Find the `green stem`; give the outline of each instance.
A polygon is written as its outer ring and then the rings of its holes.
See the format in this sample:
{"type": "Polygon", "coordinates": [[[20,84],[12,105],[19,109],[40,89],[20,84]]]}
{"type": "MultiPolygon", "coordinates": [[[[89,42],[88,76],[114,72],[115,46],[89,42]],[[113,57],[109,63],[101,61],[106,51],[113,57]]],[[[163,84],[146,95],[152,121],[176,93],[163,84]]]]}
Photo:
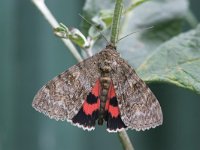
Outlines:
{"type": "Polygon", "coordinates": [[[118,135],[123,146],[124,150],[134,150],[134,149],[128,135],[124,129],[123,131],[119,132],[118,135]]]}
{"type": "MultiPolygon", "coordinates": [[[[116,45],[116,43],[118,39],[119,29],[121,16],[122,12],[123,4],[123,0],[116,0],[114,13],[112,25],[111,30],[111,37],[110,42],[114,45],[116,45]]],[[[134,150],[134,149],[128,135],[127,134],[125,130],[124,130],[120,132],[118,132],[118,134],[119,138],[124,149],[125,150],[134,150]]]]}
{"type": "Polygon", "coordinates": [[[116,43],[118,39],[119,29],[121,16],[122,12],[123,4],[123,0],[116,0],[115,8],[114,13],[112,25],[111,30],[111,37],[110,42],[114,45],[116,45],[116,43]]]}

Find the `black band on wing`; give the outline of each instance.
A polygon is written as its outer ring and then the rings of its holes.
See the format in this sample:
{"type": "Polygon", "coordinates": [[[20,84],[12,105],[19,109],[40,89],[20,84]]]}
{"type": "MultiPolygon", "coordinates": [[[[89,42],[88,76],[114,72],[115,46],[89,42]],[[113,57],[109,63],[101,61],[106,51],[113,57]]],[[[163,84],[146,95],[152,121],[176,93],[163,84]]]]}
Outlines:
{"type": "Polygon", "coordinates": [[[118,98],[114,97],[110,99],[109,105],[116,107],[118,107],[118,104],[117,99],[118,98]]]}
{"type": "MultiPolygon", "coordinates": [[[[118,131],[123,128],[126,128],[127,127],[121,119],[120,114],[116,117],[112,117],[111,112],[109,112],[109,108],[107,112],[106,110],[105,120],[107,121],[107,129],[112,132],[118,131]]],[[[113,106],[114,107],[118,107],[118,104],[117,99],[118,98],[114,97],[110,99],[109,105],[113,106]]]]}
{"type": "Polygon", "coordinates": [[[108,128],[110,132],[111,131],[116,131],[120,129],[128,127],[123,123],[123,121],[122,121],[120,116],[116,117],[117,118],[112,117],[110,113],[108,113],[107,130],[108,128]]]}
{"type": "Polygon", "coordinates": [[[98,116],[98,115],[99,110],[97,109],[95,110],[91,113],[87,113],[87,110],[91,108],[92,105],[95,105],[97,103],[98,99],[98,97],[97,97],[90,92],[87,96],[87,97],[83,105],[77,114],[72,118],[72,122],[79,125],[84,128],[87,129],[91,128],[95,126],[95,121],[97,120],[98,116]],[[89,108],[85,107],[84,109],[84,106],[89,106],[88,105],[90,106],[89,108]]]}
{"type": "Polygon", "coordinates": [[[90,92],[87,96],[86,100],[88,104],[92,104],[97,103],[98,97],[97,97],[93,94],[90,92]]]}
{"type": "Polygon", "coordinates": [[[95,122],[98,117],[98,110],[93,112],[92,115],[86,115],[83,110],[83,108],[81,108],[77,115],[73,117],[72,122],[76,124],[82,125],[84,127],[90,128],[95,126],[95,122]]]}

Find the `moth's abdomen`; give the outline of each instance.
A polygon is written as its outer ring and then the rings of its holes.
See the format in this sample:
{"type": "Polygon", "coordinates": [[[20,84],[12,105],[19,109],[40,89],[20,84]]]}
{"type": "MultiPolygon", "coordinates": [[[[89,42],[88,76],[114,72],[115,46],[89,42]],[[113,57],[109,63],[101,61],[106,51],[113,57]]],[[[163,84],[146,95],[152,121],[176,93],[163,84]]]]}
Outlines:
{"type": "Polygon", "coordinates": [[[105,115],[105,107],[107,99],[108,91],[109,91],[110,83],[111,79],[108,77],[101,77],[100,79],[101,83],[101,87],[100,98],[100,102],[101,100],[100,104],[99,117],[98,124],[101,125],[103,124],[103,120],[105,115]]]}
{"type": "Polygon", "coordinates": [[[110,75],[111,67],[109,65],[110,62],[108,61],[104,61],[104,63],[100,65],[101,74],[100,81],[101,86],[100,93],[100,107],[98,119],[98,124],[101,125],[103,124],[103,120],[104,120],[106,114],[105,113],[105,107],[107,99],[109,89],[111,81],[110,75]]]}

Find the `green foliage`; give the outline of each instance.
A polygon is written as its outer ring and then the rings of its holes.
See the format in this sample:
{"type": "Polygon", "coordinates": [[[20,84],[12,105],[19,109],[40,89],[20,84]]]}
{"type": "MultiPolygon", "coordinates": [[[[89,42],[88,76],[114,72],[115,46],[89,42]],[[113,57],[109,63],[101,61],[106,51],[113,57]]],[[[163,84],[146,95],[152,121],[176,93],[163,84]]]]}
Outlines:
{"type": "MultiPolygon", "coordinates": [[[[94,25],[88,26],[89,27],[85,29],[88,30],[89,30],[88,35],[94,38],[95,38],[100,35],[96,29],[97,28],[102,31],[107,29],[111,27],[114,7],[114,2],[103,3],[103,5],[98,5],[97,3],[101,2],[99,1],[93,1],[87,0],[89,1],[86,1],[84,9],[85,16],[86,18],[90,18],[94,25]],[[94,6],[95,5],[97,6],[95,8],[90,6],[94,6]],[[93,12],[95,13],[92,13],[93,12]]],[[[122,11],[122,15],[126,15],[128,13],[136,7],[143,3],[144,2],[148,0],[131,0],[128,7],[122,11]]],[[[126,4],[128,2],[127,0],[126,4]]],[[[85,21],[84,23],[86,23],[85,21]]],[[[85,26],[87,26],[86,24],[85,26]]]]}
{"type": "Polygon", "coordinates": [[[78,29],[74,28],[73,27],[70,31],[64,24],[60,23],[60,26],[54,29],[54,34],[59,37],[68,39],[72,41],[72,42],[76,44],[82,48],[85,48],[89,46],[89,43],[85,37],[78,29]]]}
{"type": "Polygon", "coordinates": [[[200,26],[199,26],[194,30],[192,30],[185,33],[183,33],[158,47],[152,55],[146,60],[144,62],[138,69],[137,71],[142,79],[148,82],[166,82],[174,84],[178,86],[192,90],[197,92],[200,93],[200,26]]]}

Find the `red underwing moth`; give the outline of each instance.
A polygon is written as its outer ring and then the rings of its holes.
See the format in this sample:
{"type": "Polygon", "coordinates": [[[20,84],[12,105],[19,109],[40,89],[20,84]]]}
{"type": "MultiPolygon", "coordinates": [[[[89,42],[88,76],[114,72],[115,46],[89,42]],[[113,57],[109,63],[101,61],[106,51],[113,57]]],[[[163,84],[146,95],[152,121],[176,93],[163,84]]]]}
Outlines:
{"type": "Polygon", "coordinates": [[[43,113],[51,118],[58,120],[66,120],[77,126],[89,131],[94,129],[96,121],[101,126],[105,120],[107,124],[107,131],[111,132],[115,132],[130,128],[130,129],[143,130],[155,127],[162,124],[163,120],[163,117],[160,105],[158,101],[154,95],[144,82],[140,79],[134,70],[125,60],[121,58],[115,47],[111,44],[109,44],[102,51],[70,68],[54,78],[41,88],[34,98],[32,105],[36,110],[43,113]]]}

